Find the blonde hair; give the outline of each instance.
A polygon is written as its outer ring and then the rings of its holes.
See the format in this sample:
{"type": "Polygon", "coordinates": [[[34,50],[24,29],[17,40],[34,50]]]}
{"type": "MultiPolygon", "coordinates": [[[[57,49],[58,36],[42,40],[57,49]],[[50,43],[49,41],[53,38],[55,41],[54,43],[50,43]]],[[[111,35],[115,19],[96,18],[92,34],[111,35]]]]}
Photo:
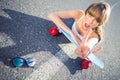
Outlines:
{"type": "Polygon", "coordinates": [[[95,18],[99,24],[98,26],[100,27],[96,27],[94,30],[96,34],[97,32],[97,34],[99,38],[99,43],[103,38],[103,31],[101,26],[105,24],[108,20],[111,12],[111,9],[109,4],[105,2],[97,2],[93,3],[86,9],[85,14],[89,13],[91,16],[95,17],[95,18]]]}

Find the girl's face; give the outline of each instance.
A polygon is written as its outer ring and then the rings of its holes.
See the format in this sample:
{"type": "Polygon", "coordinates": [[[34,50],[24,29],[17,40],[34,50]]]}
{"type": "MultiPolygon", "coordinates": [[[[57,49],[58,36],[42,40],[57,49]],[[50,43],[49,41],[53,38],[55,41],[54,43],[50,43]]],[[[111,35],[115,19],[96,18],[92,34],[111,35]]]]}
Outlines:
{"type": "Polygon", "coordinates": [[[83,24],[82,22],[83,29],[93,28],[91,29],[93,29],[99,25],[99,21],[98,23],[96,19],[94,18],[96,17],[91,16],[88,12],[83,19],[83,24]]]}

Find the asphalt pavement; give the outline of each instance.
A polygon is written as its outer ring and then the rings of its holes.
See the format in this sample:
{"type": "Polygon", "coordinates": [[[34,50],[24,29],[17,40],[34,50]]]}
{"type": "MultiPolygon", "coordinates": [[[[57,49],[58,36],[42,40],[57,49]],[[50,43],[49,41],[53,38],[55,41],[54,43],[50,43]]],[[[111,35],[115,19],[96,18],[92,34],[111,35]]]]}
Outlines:
{"type": "MultiPolygon", "coordinates": [[[[104,27],[104,40],[101,45],[105,48],[95,56],[99,58],[104,62],[105,66],[103,69],[101,69],[92,63],[90,67],[88,70],[83,70],[80,66],[81,59],[80,58],[74,59],[67,55],[66,53],[73,53],[74,49],[74,46],[66,39],[64,35],[61,34],[55,37],[50,36],[48,31],[50,27],[55,26],[47,17],[48,14],[52,12],[69,10],[80,9],[85,10],[91,3],[95,1],[100,1],[98,0],[63,0],[65,1],[59,0],[0,0],[0,80],[120,80],[120,53],[119,55],[120,49],[120,36],[119,38],[120,30],[119,24],[120,20],[120,13],[119,15],[120,9],[120,1],[118,0],[102,0],[107,2],[111,5],[112,9],[112,10],[109,21],[104,27]],[[30,68],[26,65],[23,65],[23,66],[19,68],[15,68],[11,63],[11,59],[15,57],[21,57],[25,59],[30,58],[28,57],[35,59],[36,63],[34,68],[30,68]]],[[[72,25],[73,21],[71,20],[64,20],[66,24],[68,26],[72,25]]]]}

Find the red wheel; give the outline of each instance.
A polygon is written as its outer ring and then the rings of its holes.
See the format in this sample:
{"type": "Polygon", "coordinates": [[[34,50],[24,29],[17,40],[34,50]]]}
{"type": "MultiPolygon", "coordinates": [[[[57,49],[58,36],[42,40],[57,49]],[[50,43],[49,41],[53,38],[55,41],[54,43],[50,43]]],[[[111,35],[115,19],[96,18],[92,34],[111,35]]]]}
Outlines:
{"type": "Polygon", "coordinates": [[[56,36],[58,33],[59,32],[57,27],[51,27],[49,30],[49,34],[52,36],[56,36]]]}
{"type": "Polygon", "coordinates": [[[82,69],[88,69],[90,65],[91,61],[89,61],[85,59],[84,59],[81,64],[82,69]]]}

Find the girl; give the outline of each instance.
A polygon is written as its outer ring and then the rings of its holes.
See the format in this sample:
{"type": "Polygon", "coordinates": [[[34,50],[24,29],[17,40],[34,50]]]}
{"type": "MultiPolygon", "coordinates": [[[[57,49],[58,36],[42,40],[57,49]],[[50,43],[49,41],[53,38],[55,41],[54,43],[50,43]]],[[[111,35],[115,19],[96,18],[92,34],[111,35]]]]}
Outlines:
{"type": "Polygon", "coordinates": [[[86,58],[90,52],[95,53],[103,49],[102,48],[101,46],[93,50],[91,49],[102,40],[102,25],[104,25],[108,20],[111,10],[110,5],[108,3],[104,2],[96,2],[94,3],[93,3],[87,8],[85,12],[81,10],[77,10],[67,11],[58,12],[52,13],[48,15],[48,18],[52,21],[59,27],[69,34],[72,38],[77,44],[78,45],[75,51],[75,52],[78,56],[82,58],[86,58]],[[64,22],[60,19],[63,18],[63,19],[68,18],[72,18],[74,19],[74,23],[72,27],[72,30],[66,26],[64,22]]]}

